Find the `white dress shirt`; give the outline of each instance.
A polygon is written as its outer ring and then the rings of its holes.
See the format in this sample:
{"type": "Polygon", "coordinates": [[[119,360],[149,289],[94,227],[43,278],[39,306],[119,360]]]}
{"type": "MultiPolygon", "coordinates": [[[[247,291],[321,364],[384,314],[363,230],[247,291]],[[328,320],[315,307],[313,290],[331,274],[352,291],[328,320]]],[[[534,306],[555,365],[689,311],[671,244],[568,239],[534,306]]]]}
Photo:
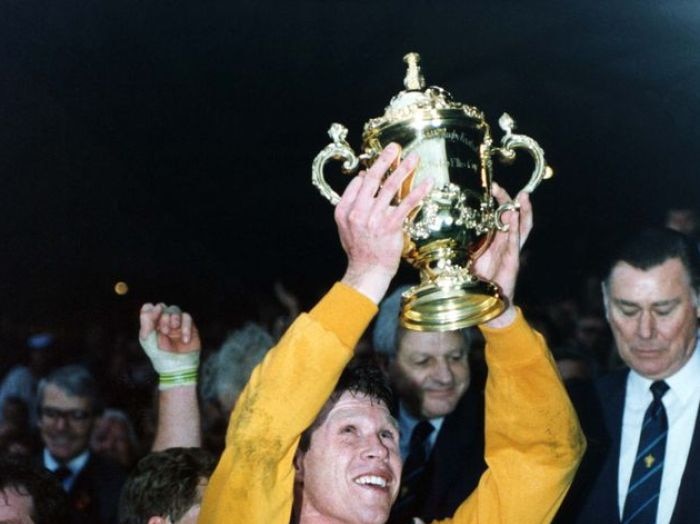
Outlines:
{"type": "MultiPolygon", "coordinates": [[[[71,472],[71,474],[61,481],[65,491],[69,492],[73,485],[79,473],[85,466],[89,458],[90,450],[86,450],[66,464],[65,465],[71,472]]],[[[58,469],[61,465],[48,451],[45,447],[42,455],[45,468],[52,472],[58,469]]]]}
{"type": "MultiPolygon", "coordinates": [[[[700,399],[700,352],[698,348],[699,342],[693,354],[684,367],[665,380],[670,388],[662,398],[667,415],[669,429],[667,437],[656,524],[668,524],[671,519],[694,432],[700,399]]],[[[621,444],[618,477],[618,504],[621,518],[636,455],[644,416],[654,397],[649,388],[653,381],[642,376],[631,369],[627,379],[624,411],[622,423],[621,444]]]]}

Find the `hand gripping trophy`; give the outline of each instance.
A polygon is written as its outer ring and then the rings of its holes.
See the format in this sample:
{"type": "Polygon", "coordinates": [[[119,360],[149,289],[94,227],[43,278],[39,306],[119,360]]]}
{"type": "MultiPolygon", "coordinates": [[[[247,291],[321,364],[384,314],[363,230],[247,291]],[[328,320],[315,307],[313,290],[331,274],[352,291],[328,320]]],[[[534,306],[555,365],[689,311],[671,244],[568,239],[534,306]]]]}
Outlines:
{"type": "Polygon", "coordinates": [[[543,151],[533,138],[511,132],[516,124],[505,112],[498,121],[505,134],[499,147],[494,147],[490,128],[481,111],[474,107],[454,101],[451,95],[440,87],[426,87],[419,66],[420,55],[412,52],[403,58],[409,67],[404,82],[405,89],[392,99],[383,116],[369,120],[364,126],[362,152],[357,156],[346,141],[347,128],[335,122],[328,131],[332,141],[313,159],[312,182],[334,206],[341,198],[325,181],[324,166],[330,160],[343,160],[342,172],[355,173],[360,163],[370,165],[388,143],[395,142],[402,146],[402,158],[414,150],[421,159],[413,176],[407,180],[397,196],[398,202],[426,177],[434,178],[433,190],[406,220],[403,257],[420,272],[420,282],[402,295],[401,325],[419,331],[447,331],[483,323],[499,315],[506,305],[498,286],[473,274],[470,267],[490,243],[496,230],[504,229],[500,214],[514,206],[512,202],[496,207],[490,192],[492,177],[492,157],[497,156],[506,161],[514,159],[517,149],[524,149],[532,156],[535,166],[529,181],[523,190],[531,193],[542,180],[551,177],[552,171],[546,164],[543,151]]]}

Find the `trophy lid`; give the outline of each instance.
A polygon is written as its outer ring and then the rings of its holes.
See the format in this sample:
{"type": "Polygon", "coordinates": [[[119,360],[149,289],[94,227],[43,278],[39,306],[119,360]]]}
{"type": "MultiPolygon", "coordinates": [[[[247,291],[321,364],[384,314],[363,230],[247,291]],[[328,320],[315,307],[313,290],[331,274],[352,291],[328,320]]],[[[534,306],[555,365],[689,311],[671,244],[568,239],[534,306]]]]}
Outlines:
{"type": "Polygon", "coordinates": [[[421,121],[439,119],[447,112],[458,110],[462,117],[472,118],[485,123],[484,116],[480,110],[472,106],[454,101],[452,95],[443,88],[436,86],[425,88],[425,79],[421,71],[419,53],[411,52],[404,56],[403,60],[407,65],[407,70],[404,80],[405,89],[393,97],[382,116],[371,119],[365,124],[363,132],[363,140],[367,142],[378,134],[384,129],[398,123],[409,123],[413,121],[421,121]]]}

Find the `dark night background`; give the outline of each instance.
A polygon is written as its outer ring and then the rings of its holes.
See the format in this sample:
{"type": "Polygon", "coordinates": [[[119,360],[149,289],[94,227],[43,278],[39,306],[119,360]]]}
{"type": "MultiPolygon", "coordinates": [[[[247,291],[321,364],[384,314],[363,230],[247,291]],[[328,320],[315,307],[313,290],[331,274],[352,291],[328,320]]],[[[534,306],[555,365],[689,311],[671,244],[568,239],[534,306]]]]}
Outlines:
{"type": "MultiPolygon", "coordinates": [[[[531,239],[526,288],[542,297],[573,292],[581,276],[598,268],[603,253],[621,234],[640,225],[660,223],[668,205],[696,205],[700,192],[697,174],[700,109],[700,4],[692,1],[447,1],[357,2],[140,1],[4,0],[0,6],[0,157],[1,205],[0,316],[29,323],[79,322],[108,315],[133,321],[139,303],[145,300],[177,301],[199,315],[239,316],[251,306],[251,291],[269,292],[275,279],[283,282],[307,304],[343,272],[344,259],[336,238],[331,207],[310,184],[310,161],[328,141],[326,131],[333,120],[350,128],[349,142],[357,149],[364,121],[379,114],[402,86],[405,52],[419,51],[426,79],[485,112],[499,141],[498,116],[506,110],[518,121],[518,131],[538,139],[557,175],[535,192],[536,229],[531,239]],[[124,279],[132,289],[126,297],[115,296],[112,286],[124,279]]],[[[497,165],[495,179],[514,190],[525,182],[514,174],[529,169],[525,160],[511,169],[497,165]]]]}

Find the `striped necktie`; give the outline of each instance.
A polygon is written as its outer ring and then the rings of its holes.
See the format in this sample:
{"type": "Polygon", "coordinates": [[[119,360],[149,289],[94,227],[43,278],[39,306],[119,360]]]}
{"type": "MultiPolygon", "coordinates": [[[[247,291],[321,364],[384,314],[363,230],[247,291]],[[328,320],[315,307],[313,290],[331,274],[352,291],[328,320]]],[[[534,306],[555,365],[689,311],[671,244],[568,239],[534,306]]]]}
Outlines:
{"type": "Polygon", "coordinates": [[[670,387],[663,381],[656,381],[650,387],[653,396],[653,400],[646,411],[643,422],[638,449],[625,502],[622,523],[627,524],[655,524],[663,468],[668,426],[666,412],[661,399],[670,387]]]}
{"type": "Polygon", "coordinates": [[[424,420],[417,423],[411,434],[408,456],[404,462],[401,479],[401,487],[399,497],[393,507],[390,522],[412,522],[411,518],[416,516],[415,511],[419,509],[420,495],[420,485],[429,454],[429,437],[435,429],[430,422],[424,420]]]}

